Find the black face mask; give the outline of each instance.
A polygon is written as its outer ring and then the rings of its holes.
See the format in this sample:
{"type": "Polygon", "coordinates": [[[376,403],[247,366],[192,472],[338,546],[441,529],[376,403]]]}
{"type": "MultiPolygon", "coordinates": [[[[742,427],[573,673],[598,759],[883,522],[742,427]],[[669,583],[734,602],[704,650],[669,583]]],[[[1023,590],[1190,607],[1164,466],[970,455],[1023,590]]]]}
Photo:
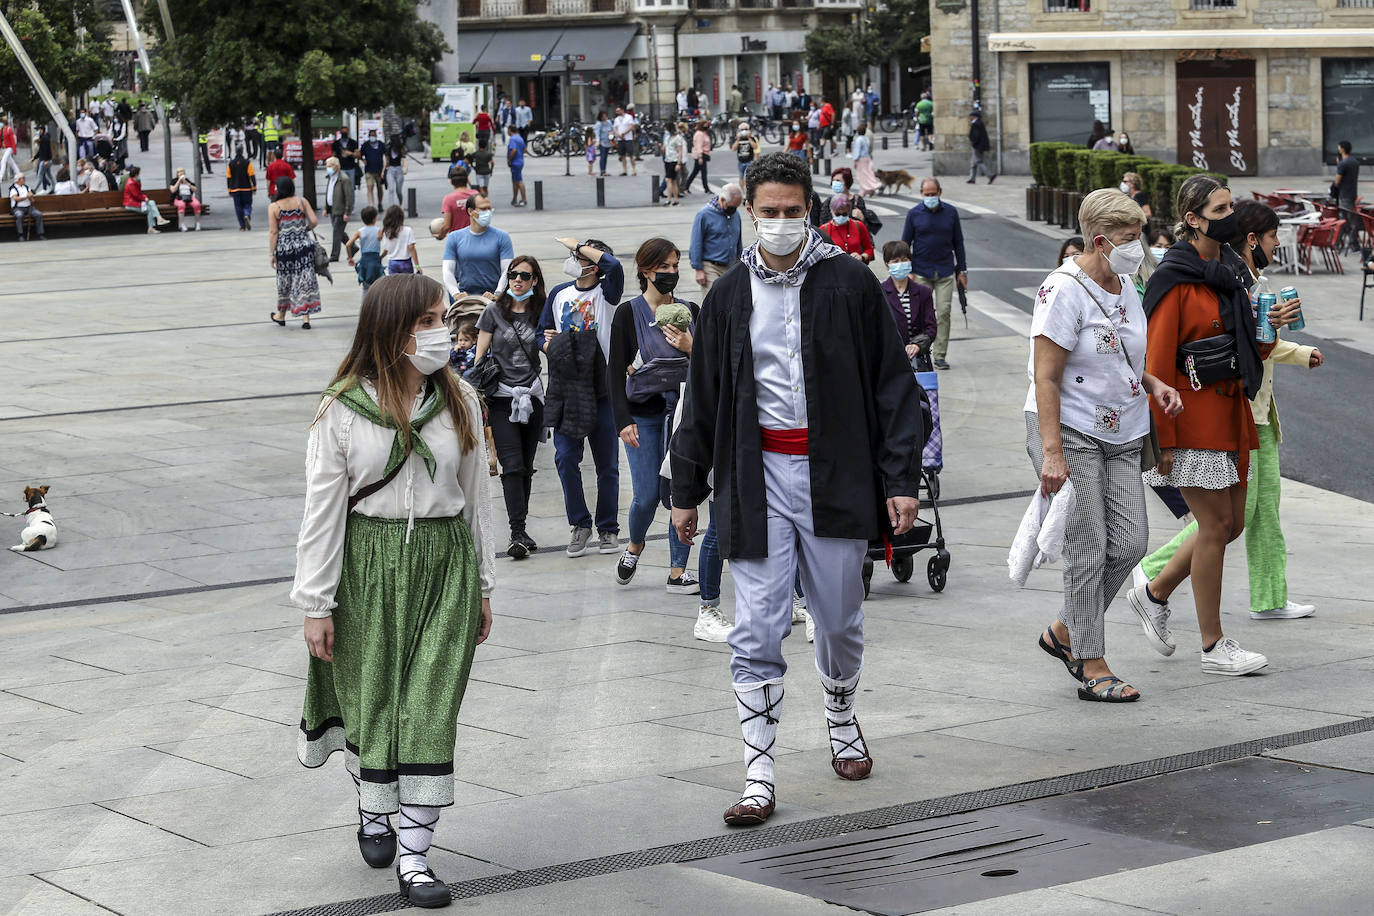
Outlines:
{"type": "Polygon", "coordinates": [[[725,207],[721,208],[723,213],[727,216],[733,216],[737,211],[738,207],[725,207]]]}
{"type": "Polygon", "coordinates": [[[1234,211],[1225,217],[1208,221],[1207,229],[1203,233],[1206,237],[1223,245],[1228,243],[1234,239],[1237,233],[1237,216],[1234,211]]]}
{"type": "Polygon", "coordinates": [[[1270,263],[1269,259],[1261,245],[1256,244],[1252,250],[1252,258],[1254,267],[1257,272],[1264,270],[1270,263]]]}
{"type": "Polygon", "coordinates": [[[651,282],[655,289],[661,294],[666,295],[672,293],[678,282],[679,278],[679,274],[675,273],[657,273],[651,282]]]}

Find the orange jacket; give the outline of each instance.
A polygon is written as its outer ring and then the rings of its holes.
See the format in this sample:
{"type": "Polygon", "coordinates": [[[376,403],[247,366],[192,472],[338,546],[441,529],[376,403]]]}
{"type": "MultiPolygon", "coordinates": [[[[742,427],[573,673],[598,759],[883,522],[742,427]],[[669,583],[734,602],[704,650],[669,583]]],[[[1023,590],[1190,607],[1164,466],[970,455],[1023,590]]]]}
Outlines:
{"type": "MultiPolygon", "coordinates": [[[[1152,399],[1151,411],[1161,449],[1182,448],[1205,449],[1237,452],[1239,474],[1242,486],[1246,482],[1249,465],[1249,451],[1259,447],[1253,415],[1239,380],[1207,386],[1195,392],[1188,378],[1176,365],[1178,346],[1224,333],[1216,292],[1204,284],[1179,284],[1164,295],[1148,320],[1146,371],[1178,390],[1185,408],[1177,417],[1169,418],[1152,399]]],[[[1261,359],[1267,357],[1274,344],[1259,343],[1261,359]]]]}

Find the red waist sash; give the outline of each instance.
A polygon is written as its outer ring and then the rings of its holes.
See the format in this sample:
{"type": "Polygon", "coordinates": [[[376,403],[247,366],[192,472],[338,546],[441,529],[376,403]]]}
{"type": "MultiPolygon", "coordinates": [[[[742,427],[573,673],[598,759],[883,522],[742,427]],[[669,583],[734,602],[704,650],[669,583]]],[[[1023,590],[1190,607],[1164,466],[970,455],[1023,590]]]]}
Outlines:
{"type": "Polygon", "coordinates": [[[762,447],[763,451],[792,455],[809,455],[809,449],[808,428],[781,430],[776,430],[765,428],[760,428],[762,447]]]}

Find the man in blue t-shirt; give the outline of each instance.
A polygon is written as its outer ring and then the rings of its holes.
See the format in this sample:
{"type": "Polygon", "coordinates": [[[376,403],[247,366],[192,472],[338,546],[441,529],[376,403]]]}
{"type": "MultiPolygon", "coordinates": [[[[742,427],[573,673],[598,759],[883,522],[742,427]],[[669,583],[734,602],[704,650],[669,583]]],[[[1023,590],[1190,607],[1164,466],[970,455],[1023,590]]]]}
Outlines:
{"type": "Polygon", "coordinates": [[[509,234],[490,225],[493,212],[489,198],[479,195],[468,198],[464,203],[470,220],[469,227],[448,234],[445,241],[443,259],[443,273],[445,286],[450,295],[495,293],[513,256],[513,247],[509,234]]]}
{"type": "Polygon", "coordinates": [[[525,187],[523,180],[523,168],[525,159],[526,141],[518,132],[512,130],[507,145],[507,157],[510,168],[513,187],[512,206],[527,206],[527,199],[525,187]]]}
{"type": "Polygon", "coordinates": [[[383,169],[386,147],[379,139],[375,130],[370,130],[366,141],[362,144],[360,149],[363,160],[369,204],[381,209],[383,200],[383,169]]]}

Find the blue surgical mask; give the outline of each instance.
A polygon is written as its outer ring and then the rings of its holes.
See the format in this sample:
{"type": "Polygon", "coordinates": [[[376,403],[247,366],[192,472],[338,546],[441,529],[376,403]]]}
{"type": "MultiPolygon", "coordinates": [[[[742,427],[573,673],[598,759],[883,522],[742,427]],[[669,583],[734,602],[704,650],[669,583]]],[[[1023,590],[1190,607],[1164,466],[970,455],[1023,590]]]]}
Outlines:
{"type": "Polygon", "coordinates": [[[327,177],[332,177],[335,170],[331,167],[326,167],[325,171],[327,177]]]}
{"type": "Polygon", "coordinates": [[[1150,250],[1156,261],[1162,261],[1166,253],[1167,249],[1159,247],[1151,247],[1150,250]]]}
{"type": "Polygon", "coordinates": [[[844,191],[845,187],[842,181],[832,181],[831,188],[833,193],[841,193],[844,191]]]}
{"type": "Polygon", "coordinates": [[[835,225],[840,226],[846,225],[850,218],[848,215],[832,215],[832,221],[835,225]]]}
{"type": "Polygon", "coordinates": [[[923,197],[923,204],[927,209],[934,210],[940,206],[941,200],[939,196],[923,197]]]}
{"type": "Polygon", "coordinates": [[[895,280],[900,280],[906,278],[911,274],[912,266],[910,261],[899,261],[888,265],[889,274],[895,280]]]}
{"type": "Polygon", "coordinates": [[[508,290],[508,295],[510,295],[512,299],[518,302],[522,302],[528,300],[533,294],[533,286],[522,293],[518,293],[508,290]]]}
{"type": "Polygon", "coordinates": [[[493,210],[486,210],[484,211],[479,211],[475,216],[475,221],[484,228],[488,226],[491,223],[494,212],[493,210]]]}

